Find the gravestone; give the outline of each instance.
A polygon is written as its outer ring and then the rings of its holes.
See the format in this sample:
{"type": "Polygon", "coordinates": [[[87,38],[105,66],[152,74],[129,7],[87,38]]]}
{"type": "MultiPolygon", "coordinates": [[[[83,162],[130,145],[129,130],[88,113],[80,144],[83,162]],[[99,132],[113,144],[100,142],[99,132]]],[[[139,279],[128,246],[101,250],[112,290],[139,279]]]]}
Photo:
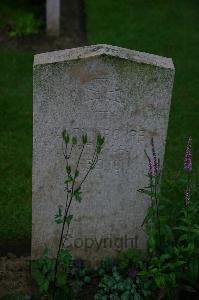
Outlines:
{"type": "Polygon", "coordinates": [[[52,36],[59,36],[60,32],[60,12],[61,0],[46,0],[46,27],[47,35],[52,36]]]}
{"type": "Polygon", "coordinates": [[[93,149],[93,145],[97,132],[101,132],[106,139],[104,148],[97,165],[88,178],[82,189],[83,199],[81,203],[74,202],[71,209],[74,218],[71,224],[68,245],[73,255],[94,262],[107,255],[114,255],[116,250],[131,247],[145,248],[146,243],[145,236],[141,227],[150,199],[136,190],[149,184],[146,175],[148,171],[148,163],[144,153],[145,148],[150,155],[150,139],[154,138],[156,149],[162,163],[163,161],[172,88],[174,76],[174,67],[171,59],[108,45],[96,45],[36,55],[34,59],[34,89],[33,174],[32,223],[32,259],[37,258],[41,255],[45,244],[50,248],[52,256],[56,255],[61,227],[54,222],[54,216],[59,205],[63,205],[66,197],[64,190],[65,164],[62,152],[62,142],[61,133],[64,128],[71,134],[79,136],[87,131],[90,144],[86,156],[83,160],[82,169],[87,168],[93,149]]]}

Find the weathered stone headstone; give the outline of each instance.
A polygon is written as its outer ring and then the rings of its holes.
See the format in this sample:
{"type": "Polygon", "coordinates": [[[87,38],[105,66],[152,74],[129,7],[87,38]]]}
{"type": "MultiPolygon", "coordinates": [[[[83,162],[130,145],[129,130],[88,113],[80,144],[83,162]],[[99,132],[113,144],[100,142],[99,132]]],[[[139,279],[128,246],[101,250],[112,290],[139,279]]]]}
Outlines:
{"type": "MultiPolygon", "coordinates": [[[[32,259],[40,256],[45,244],[50,248],[52,256],[56,254],[60,230],[60,226],[54,223],[54,218],[58,205],[63,204],[65,199],[64,184],[65,172],[61,133],[65,127],[68,132],[79,136],[86,131],[91,142],[90,149],[87,154],[92,153],[92,144],[98,130],[105,136],[106,140],[104,149],[96,168],[91,174],[82,190],[83,194],[82,203],[74,202],[72,209],[73,219],[70,230],[71,237],[69,246],[73,254],[92,261],[98,260],[104,256],[114,254],[117,249],[124,249],[132,246],[141,248],[145,247],[145,237],[141,227],[146,210],[150,202],[148,198],[136,190],[146,186],[148,179],[145,175],[148,169],[144,148],[150,153],[150,141],[153,136],[156,148],[162,163],[164,154],[171,95],[174,76],[174,67],[171,59],[112,46],[104,45],[97,45],[36,55],[34,62],[34,131],[33,160],[33,196],[32,203],[33,209],[32,226],[32,259]]],[[[88,157],[84,157],[83,169],[88,162],[88,157]]]]}
{"type": "Polygon", "coordinates": [[[47,34],[50,36],[59,36],[60,32],[60,12],[61,0],[46,0],[46,26],[47,34]]]}

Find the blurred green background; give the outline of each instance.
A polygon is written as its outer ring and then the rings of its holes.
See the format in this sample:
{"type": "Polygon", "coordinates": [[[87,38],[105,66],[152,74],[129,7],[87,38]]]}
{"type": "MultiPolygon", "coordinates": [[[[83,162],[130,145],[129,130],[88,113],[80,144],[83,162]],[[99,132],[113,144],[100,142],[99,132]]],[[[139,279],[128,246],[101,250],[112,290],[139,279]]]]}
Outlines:
{"type": "MultiPolygon", "coordinates": [[[[199,2],[192,0],[98,0],[85,0],[85,10],[87,37],[87,44],[94,44],[105,43],[173,58],[176,70],[170,117],[166,150],[164,180],[163,186],[167,189],[167,176],[172,176],[182,169],[184,149],[188,138],[191,134],[193,141],[193,164],[194,172],[198,172],[199,162],[199,70],[198,60],[199,56],[199,2]]],[[[17,52],[13,50],[7,51],[0,49],[0,118],[1,122],[0,151],[0,240],[30,239],[31,225],[31,169],[32,147],[32,69],[33,53],[17,52]]],[[[175,197],[179,197],[177,191],[175,197]]]]}

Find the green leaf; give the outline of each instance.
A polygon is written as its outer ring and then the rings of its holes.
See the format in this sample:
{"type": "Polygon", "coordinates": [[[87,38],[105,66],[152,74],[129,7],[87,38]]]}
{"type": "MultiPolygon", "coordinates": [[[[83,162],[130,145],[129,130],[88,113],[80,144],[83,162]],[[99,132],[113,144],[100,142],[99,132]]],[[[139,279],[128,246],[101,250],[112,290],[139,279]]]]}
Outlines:
{"type": "Polygon", "coordinates": [[[143,193],[151,197],[151,196],[155,196],[156,195],[152,192],[146,189],[138,189],[137,191],[141,193],[143,193]]]}
{"type": "Polygon", "coordinates": [[[81,193],[81,188],[80,187],[78,188],[74,191],[75,200],[79,202],[81,202],[82,198],[81,197],[82,191],[81,193]]]}
{"type": "Polygon", "coordinates": [[[36,282],[39,288],[40,292],[47,292],[48,290],[49,285],[49,281],[45,278],[45,275],[40,272],[42,271],[37,270],[33,270],[32,273],[32,277],[36,282]]]}
{"type": "Polygon", "coordinates": [[[197,234],[198,236],[199,234],[199,229],[194,228],[192,231],[192,232],[197,234]]]}
{"type": "Polygon", "coordinates": [[[73,216],[74,215],[68,215],[65,219],[67,224],[69,225],[71,223],[73,216]]]}
{"type": "Polygon", "coordinates": [[[66,166],[66,170],[69,176],[70,176],[71,172],[71,167],[70,166],[66,166]]]}
{"type": "Polygon", "coordinates": [[[59,262],[65,264],[63,265],[67,268],[71,265],[72,259],[72,257],[68,249],[64,249],[62,250],[61,251],[59,257],[59,262]]]}
{"type": "Polygon", "coordinates": [[[165,283],[165,278],[162,276],[158,276],[155,278],[155,282],[156,284],[159,288],[164,287],[165,283]]]}
{"type": "Polygon", "coordinates": [[[82,135],[82,141],[84,145],[87,143],[87,133],[83,134],[82,135]]]}
{"type": "Polygon", "coordinates": [[[96,148],[97,154],[100,154],[101,150],[101,146],[98,145],[96,148]]]}
{"type": "Polygon", "coordinates": [[[89,276],[85,276],[84,278],[84,282],[88,284],[89,283],[91,282],[91,277],[89,276]]]}
{"type": "Polygon", "coordinates": [[[62,224],[63,222],[64,221],[60,218],[58,218],[55,220],[56,224],[62,224]]]}
{"type": "Polygon", "coordinates": [[[192,251],[194,251],[195,247],[194,243],[189,243],[187,249],[190,254],[194,252],[192,251]]]}
{"type": "Polygon", "coordinates": [[[171,257],[170,254],[164,254],[160,256],[160,261],[163,262],[166,260],[167,260],[171,257]]]}
{"type": "Polygon", "coordinates": [[[67,277],[66,273],[58,273],[57,278],[57,285],[58,287],[62,287],[66,285],[67,281],[67,277]]]}
{"type": "Polygon", "coordinates": [[[60,207],[58,210],[58,212],[55,216],[55,221],[58,225],[59,224],[63,223],[62,216],[62,211],[60,207]]]}
{"type": "Polygon", "coordinates": [[[98,133],[97,138],[97,144],[98,146],[102,146],[104,144],[105,138],[106,137],[102,137],[100,133],[98,133]]]}
{"type": "Polygon", "coordinates": [[[79,171],[77,169],[75,172],[75,177],[76,179],[79,175],[79,171]]]}
{"type": "Polygon", "coordinates": [[[178,240],[178,242],[179,242],[183,241],[188,240],[188,234],[184,234],[180,236],[178,240]]]}
{"type": "Polygon", "coordinates": [[[73,181],[73,178],[71,176],[65,180],[64,183],[67,184],[73,181]]]}
{"type": "Polygon", "coordinates": [[[75,145],[77,144],[77,137],[73,136],[72,139],[72,144],[75,145]]]}
{"type": "Polygon", "coordinates": [[[178,226],[173,228],[175,229],[187,232],[189,231],[188,227],[184,226],[178,226]]]}
{"type": "Polygon", "coordinates": [[[68,144],[70,139],[68,133],[67,134],[65,129],[62,133],[62,137],[66,145],[68,144]]]}

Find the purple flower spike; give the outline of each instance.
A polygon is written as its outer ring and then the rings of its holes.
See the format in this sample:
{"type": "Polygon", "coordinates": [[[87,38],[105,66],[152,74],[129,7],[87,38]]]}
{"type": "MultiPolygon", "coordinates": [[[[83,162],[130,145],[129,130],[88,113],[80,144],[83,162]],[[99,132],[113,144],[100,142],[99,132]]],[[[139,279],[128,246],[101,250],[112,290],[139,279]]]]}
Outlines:
{"type": "Polygon", "coordinates": [[[191,172],[192,170],[192,148],[191,150],[192,143],[192,139],[193,138],[189,137],[185,152],[184,163],[184,171],[187,172],[191,172]]]}
{"type": "Polygon", "coordinates": [[[153,161],[153,176],[156,176],[158,172],[158,165],[156,153],[153,139],[152,137],[151,142],[152,149],[153,161]]]}
{"type": "Polygon", "coordinates": [[[188,187],[185,192],[185,198],[184,196],[185,200],[185,207],[187,208],[189,206],[190,200],[190,188],[188,187]]]}
{"type": "Polygon", "coordinates": [[[152,163],[150,158],[148,156],[149,166],[149,176],[154,176],[153,168],[152,163]]]}

